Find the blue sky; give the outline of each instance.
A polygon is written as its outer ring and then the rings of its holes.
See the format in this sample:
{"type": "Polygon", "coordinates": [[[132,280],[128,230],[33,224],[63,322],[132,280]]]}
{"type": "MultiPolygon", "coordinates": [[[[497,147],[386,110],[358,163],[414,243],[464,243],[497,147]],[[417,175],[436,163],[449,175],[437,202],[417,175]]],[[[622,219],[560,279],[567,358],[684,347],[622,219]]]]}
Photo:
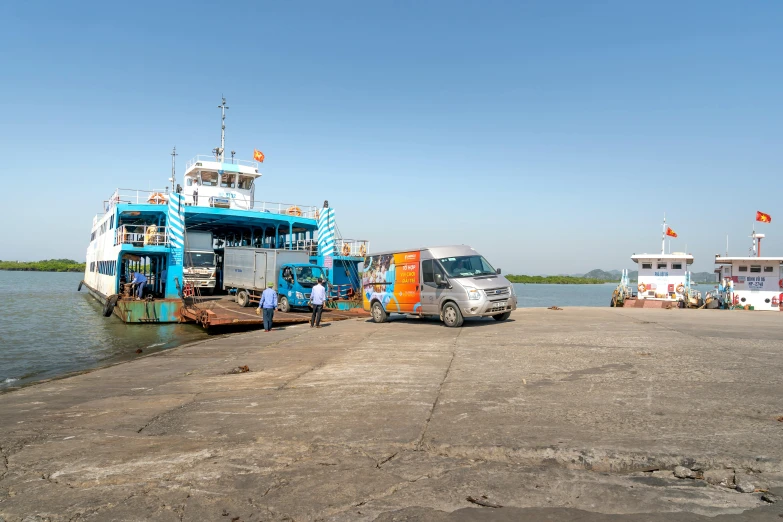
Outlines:
{"type": "Polygon", "coordinates": [[[79,9],[50,1],[5,6],[0,45],[0,134],[4,156],[0,259],[84,258],[92,217],[116,187],[163,187],[170,171],[170,149],[177,145],[180,177],[186,160],[219,145],[219,96],[228,99],[227,148],[249,159],[255,146],[267,154],[256,198],[316,205],[329,199],[344,237],[370,239],[373,251],[457,242],[471,244],[506,272],[541,274],[632,267],[629,255],[660,249],[660,224],[663,213],[679,235],[671,250],[687,250],[696,256],[695,271],[711,270],[714,253],[724,252],[727,233],[732,255],[745,255],[756,209],[772,214],[773,223],[756,227],[768,234],[763,253],[782,256],[783,107],[781,103],[783,40],[783,2],[692,2],[338,2],[265,3],[81,3],[79,9]]]}

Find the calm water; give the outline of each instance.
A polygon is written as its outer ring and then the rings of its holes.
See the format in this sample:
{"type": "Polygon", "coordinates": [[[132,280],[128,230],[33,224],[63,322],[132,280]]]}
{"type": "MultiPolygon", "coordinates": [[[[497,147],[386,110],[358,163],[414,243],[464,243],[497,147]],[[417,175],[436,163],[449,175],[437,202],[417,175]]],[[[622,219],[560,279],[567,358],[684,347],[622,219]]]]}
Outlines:
{"type": "Polygon", "coordinates": [[[82,278],[82,273],[0,272],[0,391],[16,386],[66,373],[95,367],[137,356],[135,351],[140,348],[146,354],[204,338],[208,335],[198,327],[190,325],[126,325],[114,317],[102,317],[102,307],[84,290],[77,292],[78,283],[82,278]]]}
{"type": "MultiPolygon", "coordinates": [[[[140,348],[147,354],[206,338],[207,334],[198,327],[190,325],[126,325],[114,317],[102,317],[102,307],[83,290],[76,292],[82,273],[0,272],[0,384],[0,391],[39,380],[136,357],[136,350],[140,348]]],[[[615,283],[601,285],[515,285],[520,307],[579,306],[608,306],[615,283]]]]}
{"type": "Polygon", "coordinates": [[[567,285],[547,284],[513,284],[517,295],[519,307],[548,307],[556,305],[560,307],[573,306],[609,306],[613,290],[617,287],[617,283],[608,283],[604,284],[567,285]]]}

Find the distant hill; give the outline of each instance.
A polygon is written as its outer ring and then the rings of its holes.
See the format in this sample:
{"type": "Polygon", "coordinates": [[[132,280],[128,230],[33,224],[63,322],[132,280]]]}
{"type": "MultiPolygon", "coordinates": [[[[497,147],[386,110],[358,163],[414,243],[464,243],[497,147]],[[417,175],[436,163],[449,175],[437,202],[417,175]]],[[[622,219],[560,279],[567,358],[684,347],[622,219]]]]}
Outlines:
{"type": "Polygon", "coordinates": [[[581,277],[587,278],[604,280],[609,281],[619,281],[621,275],[621,271],[615,270],[606,271],[599,269],[595,269],[582,275],[581,277]]]}

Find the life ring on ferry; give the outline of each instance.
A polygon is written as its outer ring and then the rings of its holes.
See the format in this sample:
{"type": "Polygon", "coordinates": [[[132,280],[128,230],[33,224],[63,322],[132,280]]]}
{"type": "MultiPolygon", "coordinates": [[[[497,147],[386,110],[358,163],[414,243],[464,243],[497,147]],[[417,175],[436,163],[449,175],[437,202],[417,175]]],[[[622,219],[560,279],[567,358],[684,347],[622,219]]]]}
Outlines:
{"type": "Polygon", "coordinates": [[[644,283],[640,283],[638,286],[638,290],[640,293],[644,293],[647,289],[646,285],[644,283]]]}
{"type": "Polygon", "coordinates": [[[359,252],[361,257],[363,257],[366,255],[367,251],[366,245],[362,244],[360,247],[359,252]]]}
{"type": "Polygon", "coordinates": [[[350,256],[351,253],[351,249],[349,244],[348,243],[344,243],[342,248],[342,252],[343,256],[350,256]]]}
{"type": "Polygon", "coordinates": [[[295,216],[299,217],[302,216],[302,212],[300,208],[296,206],[290,206],[286,211],[287,215],[291,216],[295,216]]]}
{"type": "Polygon", "coordinates": [[[165,204],[166,200],[165,196],[162,193],[156,192],[150,195],[147,201],[148,203],[155,204],[165,204]]]}
{"type": "Polygon", "coordinates": [[[684,293],[685,288],[683,284],[681,282],[676,288],[676,292],[681,294],[684,293]]]}

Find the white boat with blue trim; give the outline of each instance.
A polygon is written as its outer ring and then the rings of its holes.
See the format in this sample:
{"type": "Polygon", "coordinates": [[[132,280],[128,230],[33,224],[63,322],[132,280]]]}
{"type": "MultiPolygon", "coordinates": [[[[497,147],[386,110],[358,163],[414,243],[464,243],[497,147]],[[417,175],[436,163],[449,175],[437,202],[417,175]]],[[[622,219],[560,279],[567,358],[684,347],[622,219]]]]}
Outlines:
{"type": "Polygon", "coordinates": [[[172,154],[172,175],[166,188],[159,190],[118,189],[104,203],[102,213],[94,217],[87,252],[84,278],[79,287],[83,286],[104,305],[104,316],[114,315],[128,323],[167,323],[185,321],[185,308],[197,306],[199,295],[236,289],[222,288],[223,254],[226,247],[297,251],[305,253],[311,264],[324,268],[323,272],[327,277],[333,306],[340,308],[361,307],[359,265],[368,251],[369,241],[344,239],[337,235],[333,209],[325,201],[323,206],[271,202],[257,198],[261,176],[259,161],[248,161],[225,157],[225,98],[222,109],[221,146],[215,148],[211,156],[198,156],[187,162],[181,185],[175,183],[175,150],[172,154]],[[146,280],[139,298],[137,285],[132,284],[136,272],[136,280],[146,280]]]}

